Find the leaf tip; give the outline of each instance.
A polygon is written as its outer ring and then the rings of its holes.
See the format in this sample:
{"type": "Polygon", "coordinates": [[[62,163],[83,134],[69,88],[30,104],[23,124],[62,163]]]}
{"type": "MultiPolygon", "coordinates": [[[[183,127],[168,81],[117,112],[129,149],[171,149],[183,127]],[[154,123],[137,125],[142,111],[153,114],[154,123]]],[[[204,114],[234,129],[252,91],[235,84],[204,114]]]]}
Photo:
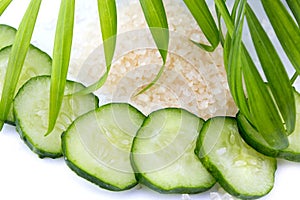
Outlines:
{"type": "Polygon", "coordinates": [[[0,120],[0,132],[2,130],[4,125],[4,121],[2,120],[0,120]]]}

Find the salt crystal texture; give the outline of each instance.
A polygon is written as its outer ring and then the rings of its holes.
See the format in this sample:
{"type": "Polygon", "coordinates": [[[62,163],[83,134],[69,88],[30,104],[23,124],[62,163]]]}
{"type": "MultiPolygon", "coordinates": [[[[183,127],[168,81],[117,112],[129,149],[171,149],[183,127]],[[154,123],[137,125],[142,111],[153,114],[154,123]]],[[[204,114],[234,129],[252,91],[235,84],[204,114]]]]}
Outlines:
{"type": "MultiPolygon", "coordinates": [[[[103,87],[96,92],[97,95],[105,96],[105,100],[100,103],[105,103],[113,101],[125,101],[130,103],[140,109],[144,114],[148,114],[154,110],[166,107],[180,107],[188,110],[205,119],[209,118],[216,115],[234,115],[237,111],[229,91],[227,83],[226,74],[223,63],[222,48],[218,47],[215,52],[211,53],[206,52],[195,46],[189,39],[193,39],[198,42],[207,43],[206,39],[188,10],[182,2],[178,0],[165,0],[164,3],[166,10],[170,31],[170,36],[169,51],[164,72],[156,84],[142,95],[136,95],[141,89],[147,86],[155,77],[162,65],[162,60],[145,21],[141,7],[138,1],[134,0],[118,5],[118,34],[116,50],[109,77],[103,87]]],[[[96,9],[91,9],[89,14],[91,17],[86,18],[86,23],[80,17],[80,29],[86,29],[78,40],[74,40],[73,47],[79,47],[72,56],[70,75],[86,84],[90,84],[98,80],[105,71],[105,62],[103,48],[100,42],[99,25],[97,13],[96,9]],[[88,23],[87,27],[82,27],[88,23]]]]}

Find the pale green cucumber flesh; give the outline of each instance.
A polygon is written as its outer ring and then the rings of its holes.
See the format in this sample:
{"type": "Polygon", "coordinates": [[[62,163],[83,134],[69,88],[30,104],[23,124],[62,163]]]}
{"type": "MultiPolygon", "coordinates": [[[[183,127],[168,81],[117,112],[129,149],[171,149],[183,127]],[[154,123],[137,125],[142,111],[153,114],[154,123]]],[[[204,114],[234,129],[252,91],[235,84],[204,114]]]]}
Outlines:
{"type": "Polygon", "coordinates": [[[118,191],[129,189],[136,185],[137,181],[133,170],[130,163],[130,151],[133,139],[137,130],[139,129],[145,117],[143,114],[133,107],[125,103],[112,103],[103,106],[80,117],[74,121],[74,122],[63,135],[62,140],[63,152],[67,165],[80,176],[96,184],[101,187],[109,190],[118,191]]]}
{"type": "MultiPolygon", "coordinates": [[[[39,49],[31,45],[29,46],[28,52],[26,56],[21,74],[17,84],[16,91],[15,93],[17,93],[21,86],[27,81],[31,78],[36,76],[43,75],[50,75],[51,73],[51,69],[52,61],[50,57],[39,49]]],[[[7,66],[10,52],[12,47],[11,46],[7,46],[0,51],[0,95],[1,97],[3,85],[4,83],[7,66]]],[[[14,125],[15,121],[13,114],[12,107],[11,110],[8,116],[7,121],[9,123],[14,125]]]]}
{"type": "MultiPolygon", "coordinates": [[[[33,152],[37,153],[39,157],[50,157],[54,158],[62,156],[61,141],[61,135],[74,120],[79,116],[87,112],[96,108],[98,103],[98,99],[93,94],[73,96],[65,96],[63,100],[62,105],[54,130],[47,136],[46,135],[48,128],[49,98],[50,88],[50,82],[51,80],[49,76],[39,76],[31,79],[27,82],[24,85],[19,91],[14,100],[14,111],[17,129],[23,139],[33,152]]],[[[77,82],[67,81],[65,90],[65,94],[71,94],[85,87],[77,82]]]]}
{"type": "Polygon", "coordinates": [[[131,161],[140,182],[157,191],[163,193],[198,193],[207,190],[213,186],[215,182],[215,180],[205,168],[197,157],[194,152],[198,135],[203,123],[203,120],[185,110],[177,108],[166,108],[152,113],[146,118],[142,126],[137,133],[132,148],[131,161]]]}
{"type": "Polygon", "coordinates": [[[4,47],[12,45],[14,41],[16,34],[17,30],[14,28],[8,25],[2,24],[0,24],[0,49],[4,48],[4,47]]]}
{"type": "Polygon", "coordinates": [[[265,195],[273,188],[274,182],[274,176],[276,169],[277,163],[275,158],[268,157],[258,152],[244,142],[244,141],[239,134],[236,119],[229,117],[216,117],[208,120],[204,125],[201,131],[198,139],[196,151],[199,157],[207,168],[227,192],[235,196],[248,199],[261,197],[265,195]]]}

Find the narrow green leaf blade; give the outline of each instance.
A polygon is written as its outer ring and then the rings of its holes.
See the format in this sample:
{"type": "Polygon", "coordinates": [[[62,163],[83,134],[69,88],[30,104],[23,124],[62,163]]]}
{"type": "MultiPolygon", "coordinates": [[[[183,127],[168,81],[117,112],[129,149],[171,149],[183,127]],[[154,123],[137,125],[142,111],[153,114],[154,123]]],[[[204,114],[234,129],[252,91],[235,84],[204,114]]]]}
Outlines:
{"type": "Polygon", "coordinates": [[[214,0],[216,7],[218,11],[222,17],[226,25],[227,29],[228,32],[231,37],[232,37],[234,30],[234,25],[233,20],[227,8],[224,0],[214,0]]]}
{"type": "Polygon", "coordinates": [[[116,5],[115,0],[98,0],[98,10],[99,16],[103,42],[105,55],[106,65],[108,67],[110,67],[112,62],[115,50],[116,43],[117,25],[117,16],[116,5]]]}
{"type": "Polygon", "coordinates": [[[235,0],[231,13],[231,16],[234,22],[236,20],[238,8],[241,0],[235,0]]]}
{"type": "Polygon", "coordinates": [[[105,83],[108,77],[110,71],[113,58],[116,46],[117,36],[117,13],[116,4],[115,0],[98,0],[98,11],[102,36],[103,45],[104,49],[106,65],[106,70],[104,74],[100,77],[98,81],[87,87],[86,88],[75,93],[75,95],[83,95],[94,92],[95,91],[102,87],[105,83]]]}
{"type": "Polygon", "coordinates": [[[280,0],[261,0],[265,11],[280,42],[286,54],[296,70],[300,75],[300,30],[299,28],[283,4],[280,0]]]}
{"type": "Polygon", "coordinates": [[[165,67],[165,65],[167,58],[169,43],[169,32],[167,18],[162,0],[140,0],[140,3],[147,23],[152,35],[163,61],[163,64],[159,72],[153,80],[144,89],[137,93],[137,95],[142,93],[149,89],[149,88],[155,84],[162,74],[165,67]]]}
{"type": "Polygon", "coordinates": [[[217,48],[211,45],[208,45],[201,43],[191,40],[192,44],[193,43],[197,46],[205,51],[210,52],[212,52],[217,48]]]}
{"type": "Polygon", "coordinates": [[[224,46],[225,41],[225,37],[223,31],[223,27],[221,18],[221,14],[217,6],[215,5],[216,14],[217,18],[217,20],[218,24],[217,22],[218,27],[219,35],[221,45],[224,46]]]}
{"type": "Polygon", "coordinates": [[[24,15],[17,31],[14,44],[13,44],[8,63],[2,94],[0,105],[0,129],[2,129],[3,124],[6,119],[12,104],[12,102],[14,97],[17,84],[24,62],[30,43],[35,24],[39,10],[41,2],[41,0],[31,0],[31,1],[24,15]]]}
{"type": "MultiPolygon", "coordinates": [[[[233,95],[237,100],[237,104],[242,112],[247,111],[243,113],[247,118],[259,131],[268,143],[275,149],[282,149],[288,147],[288,142],[282,121],[272,97],[266,85],[262,79],[247,50],[243,44],[240,37],[241,33],[241,25],[240,21],[241,12],[240,10],[236,20],[239,25],[235,26],[234,25],[228,10],[225,4],[222,0],[215,0],[217,6],[227,26],[229,35],[232,39],[231,45],[226,44],[226,49],[233,52],[225,52],[225,55],[230,57],[225,59],[225,63],[228,63],[227,72],[229,75],[228,82],[232,85],[230,89],[233,95]],[[241,58],[242,71],[247,91],[248,99],[246,99],[241,89],[235,91],[236,87],[242,87],[240,78],[238,64],[241,62],[233,60],[239,57],[241,58]],[[235,88],[235,81],[238,81],[235,88]]],[[[243,5],[245,5],[246,0],[242,0],[243,5]]],[[[242,5],[239,9],[243,9],[242,5]]]]}
{"type": "Polygon", "coordinates": [[[207,51],[213,51],[218,45],[220,40],[219,36],[219,32],[218,28],[210,11],[205,0],[184,0],[185,5],[187,6],[197,23],[202,31],[206,37],[211,46],[195,42],[199,47],[207,51]]]}
{"type": "Polygon", "coordinates": [[[288,75],[281,60],[268,36],[261,25],[255,14],[248,4],[246,16],[250,32],[255,48],[263,69],[265,75],[268,81],[268,85],[270,88],[275,99],[284,121],[286,125],[287,132],[292,133],[295,127],[296,112],[294,95],[292,86],[289,79],[288,75]]]}
{"type": "Polygon", "coordinates": [[[294,16],[298,24],[299,27],[300,25],[300,0],[286,0],[286,1],[294,16]]]}
{"type": "Polygon", "coordinates": [[[0,3],[0,17],[6,9],[12,1],[13,0],[1,0],[0,3]]]}
{"type": "Polygon", "coordinates": [[[73,34],[74,16],[75,4],[75,0],[62,0],[61,2],[57,24],[53,52],[53,57],[51,79],[50,95],[49,110],[49,119],[48,130],[46,135],[50,134],[54,127],[59,113],[63,98],[70,58],[72,42],[73,34]]]}
{"type": "Polygon", "coordinates": [[[228,84],[233,98],[236,104],[241,111],[245,116],[250,117],[247,101],[244,91],[243,84],[242,67],[240,51],[233,51],[232,49],[232,45],[236,46],[233,48],[241,49],[239,46],[235,45],[232,40],[228,33],[225,39],[224,48],[224,64],[226,69],[227,75],[228,84]]]}
{"type": "Polygon", "coordinates": [[[157,75],[151,83],[149,84],[135,95],[135,96],[139,95],[143,93],[153,86],[158,80],[162,74],[164,70],[165,66],[164,64],[160,69],[157,75]]]}
{"type": "Polygon", "coordinates": [[[267,86],[264,82],[254,64],[248,52],[244,47],[243,52],[244,56],[242,56],[242,60],[244,75],[245,84],[247,89],[248,99],[251,116],[251,122],[261,134],[265,140],[272,148],[277,149],[283,149],[287,148],[289,144],[286,132],[280,116],[278,112],[275,104],[267,86]]]}
{"type": "Polygon", "coordinates": [[[227,74],[228,83],[230,88],[231,93],[236,104],[243,114],[249,118],[250,117],[246,97],[244,93],[243,83],[241,62],[240,53],[239,49],[241,48],[239,43],[241,39],[242,23],[236,31],[233,24],[233,20],[223,1],[215,0],[217,9],[218,9],[225,22],[228,27],[228,33],[226,36],[224,46],[224,62],[227,74]],[[231,38],[235,33],[235,43],[231,38]],[[232,51],[232,46],[235,45],[236,51],[232,51]]]}
{"type": "Polygon", "coordinates": [[[169,34],[167,18],[162,0],[140,0],[140,3],[146,20],[154,40],[163,60],[164,65],[166,62],[167,55],[169,42],[169,34]]]}

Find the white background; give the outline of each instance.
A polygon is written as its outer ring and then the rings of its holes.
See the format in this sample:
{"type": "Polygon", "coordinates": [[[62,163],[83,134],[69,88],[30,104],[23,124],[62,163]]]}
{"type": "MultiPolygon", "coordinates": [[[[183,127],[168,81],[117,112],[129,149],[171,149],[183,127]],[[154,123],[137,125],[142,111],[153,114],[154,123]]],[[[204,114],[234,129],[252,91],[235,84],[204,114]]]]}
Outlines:
{"type": "MultiPolygon", "coordinates": [[[[6,125],[0,134],[0,199],[29,199],[33,200],[44,199],[86,199],[90,200],[111,199],[121,199],[125,200],[130,199],[184,199],[183,195],[167,195],[159,194],[144,187],[138,186],[130,191],[120,192],[112,192],[102,189],[91,183],[79,177],[66,166],[63,159],[40,159],[33,153],[28,148],[20,138],[13,126],[6,125]]],[[[300,198],[299,190],[300,176],[300,163],[295,163],[282,160],[279,159],[274,188],[268,195],[262,198],[271,200],[296,199],[300,198]]],[[[52,44],[50,40],[43,39],[46,34],[53,36],[54,32],[52,28],[58,11],[59,0],[45,0],[42,5],[41,13],[48,13],[48,18],[44,16],[40,16],[36,26],[49,26],[49,29],[45,28],[38,33],[34,32],[33,43],[51,55],[52,44]]],[[[0,23],[4,23],[17,27],[29,1],[27,0],[14,0],[10,7],[0,18],[0,23]]],[[[199,200],[204,199],[210,199],[210,193],[218,190],[218,185],[207,192],[190,196],[191,199],[199,200]]],[[[90,3],[91,0],[78,1],[77,7],[83,8],[78,10],[83,10],[85,3],[90,3]]]]}

